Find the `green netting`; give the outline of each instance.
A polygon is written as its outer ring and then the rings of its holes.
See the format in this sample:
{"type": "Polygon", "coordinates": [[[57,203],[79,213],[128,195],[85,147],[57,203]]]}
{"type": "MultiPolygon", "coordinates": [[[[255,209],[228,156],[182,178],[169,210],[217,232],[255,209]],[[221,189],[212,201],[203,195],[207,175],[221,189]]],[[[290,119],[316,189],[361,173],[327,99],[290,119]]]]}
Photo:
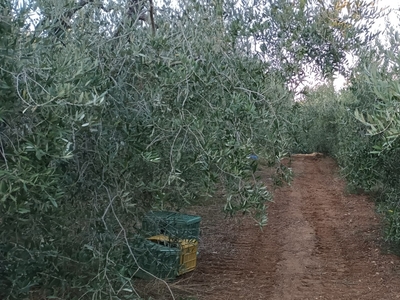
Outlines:
{"type": "Polygon", "coordinates": [[[138,238],[135,241],[132,249],[137,261],[139,269],[133,270],[135,277],[146,279],[153,279],[153,275],[159,278],[166,279],[172,279],[177,276],[179,269],[180,250],[179,248],[162,245],[148,240],[138,238]]]}
{"type": "Polygon", "coordinates": [[[142,229],[145,235],[150,237],[150,236],[162,234],[171,237],[169,238],[186,239],[193,239],[198,240],[200,232],[200,225],[201,217],[199,216],[183,214],[174,212],[164,211],[150,211],[144,218],[142,224],[142,229]]]}

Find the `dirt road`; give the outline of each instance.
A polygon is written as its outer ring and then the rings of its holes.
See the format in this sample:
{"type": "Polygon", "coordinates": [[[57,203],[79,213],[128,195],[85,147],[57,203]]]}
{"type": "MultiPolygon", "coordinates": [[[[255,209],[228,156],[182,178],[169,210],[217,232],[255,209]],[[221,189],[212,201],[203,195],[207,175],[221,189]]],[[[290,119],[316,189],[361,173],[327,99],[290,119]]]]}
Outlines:
{"type": "MultiPolygon", "coordinates": [[[[274,201],[269,208],[269,224],[261,231],[250,218],[242,217],[224,220],[218,205],[196,208],[196,212],[202,216],[202,236],[198,268],[193,272],[187,274],[171,285],[173,289],[192,293],[195,299],[220,300],[237,299],[270,299],[275,300],[298,299],[360,299],[385,300],[400,299],[400,262],[399,257],[385,253],[382,249],[381,227],[372,202],[362,195],[348,195],[344,192],[346,184],[338,177],[336,163],[329,158],[300,155],[293,157],[292,166],[295,176],[292,185],[280,188],[275,191],[274,201]]],[[[264,173],[264,180],[269,180],[264,173]]]]}

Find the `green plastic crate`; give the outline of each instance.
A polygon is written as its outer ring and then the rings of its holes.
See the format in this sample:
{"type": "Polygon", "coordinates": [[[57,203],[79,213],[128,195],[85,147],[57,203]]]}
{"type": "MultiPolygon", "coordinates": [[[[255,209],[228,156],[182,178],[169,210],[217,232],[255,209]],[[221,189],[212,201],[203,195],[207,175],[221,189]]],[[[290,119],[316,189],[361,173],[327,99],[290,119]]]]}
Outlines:
{"type": "Polygon", "coordinates": [[[132,248],[134,254],[140,268],[133,270],[135,277],[146,279],[153,279],[154,277],[147,273],[148,272],[157,277],[164,279],[173,279],[179,274],[181,251],[179,248],[165,246],[145,239],[136,239],[135,243],[132,248]],[[147,272],[144,272],[143,269],[147,272]]]}
{"type": "Polygon", "coordinates": [[[142,230],[146,236],[152,236],[162,234],[170,237],[170,238],[194,240],[198,240],[200,233],[200,225],[201,217],[199,216],[183,214],[174,212],[164,211],[152,211],[146,214],[142,222],[142,230]]]}
{"type": "Polygon", "coordinates": [[[195,269],[197,264],[197,259],[198,241],[190,240],[185,240],[181,239],[177,240],[174,240],[167,236],[163,235],[157,235],[159,236],[154,236],[147,238],[149,240],[158,244],[164,245],[169,247],[180,248],[180,260],[178,274],[179,275],[189,272],[195,269]]]}

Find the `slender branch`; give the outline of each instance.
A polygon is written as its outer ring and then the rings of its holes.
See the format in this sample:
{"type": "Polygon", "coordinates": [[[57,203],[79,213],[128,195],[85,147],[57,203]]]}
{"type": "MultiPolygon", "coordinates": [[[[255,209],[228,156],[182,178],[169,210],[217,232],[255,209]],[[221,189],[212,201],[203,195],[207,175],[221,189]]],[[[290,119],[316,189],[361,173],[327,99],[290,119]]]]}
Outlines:
{"type": "Polygon", "coordinates": [[[154,20],[154,10],[153,1],[151,0],[149,0],[150,6],[150,19],[152,30],[153,35],[155,35],[156,31],[156,28],[154,20]]]}
{"type": "Polygon", "coordinates": [[[108,188],[105,187],[109,198],[109,204],[106,209],[107,211],[110,207],[112,213],[120,228],[123,236],[123,238],[131,256],[135,262],[135,263],[138,267],[137,271],[136,272],[140,270],[149,275],[155,279],[158,280],[164,284],[168,290],[173,300],[175,300],[175,297],[168,283],[164,280],[160,278],[159,278],[146,270],[140,267],[135,254],[134,253],[130,245],[130,243],[127,236],[127,232],[125,228],[119,219],[114,209],[113,203],[116,196],[115,195],[112,199],[108,188]]]}
{"type": "MultiPolygon", "coordinates": [[[[64,13],[57,19],[52,23],[55,24],[61,24],[52,29],[53,34],[58,37],[63,32],[67,29],[70,28],[69,21],[75,13],[84,7],[88,4],[94,2],[94,0],[80,0],[82,1],[78,2],[76,6],[70,10],[64,13]]],[[[36,28],[36,30],[42,26],[48,21],[49,17],[45,17],[38,25],[36,28]]],[[[101,9],[105,9],[102,4],[101,9]]]]}

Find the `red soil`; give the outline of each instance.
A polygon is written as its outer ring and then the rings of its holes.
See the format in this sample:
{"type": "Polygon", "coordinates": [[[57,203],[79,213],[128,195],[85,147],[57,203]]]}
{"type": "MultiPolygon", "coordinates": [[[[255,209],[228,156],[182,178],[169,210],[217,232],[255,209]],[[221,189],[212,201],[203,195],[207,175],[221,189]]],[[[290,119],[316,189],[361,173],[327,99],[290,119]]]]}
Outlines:
{"type": "MultiPolygon", "coordinates": [[[[176,295],[176,299],[202,299],[213,300],[246,299],[300,300],[311,299],[358,299],[385,300],[400,299],[400,258],[382,250],[382,227],[374,209],[374,204],[364,195],[350,195],[345,193],[345,184],[337,174],[337,167],[333,159],[310,155],[296,155],[292,160],[291,166],[295,175],[292,184],[275,190],[274,199],[268,210],[269,224],[261,230],[250,217],[224,218],[220,204],[194,208],[193,212],[202,216],[202,236],[197,270],[180,277],[169,286],[178,294],[190,294],[192,298],[180,298],[176,295]]],[[[266,184],[269,180],[267,172],[260,172],[266,184]]]]}

